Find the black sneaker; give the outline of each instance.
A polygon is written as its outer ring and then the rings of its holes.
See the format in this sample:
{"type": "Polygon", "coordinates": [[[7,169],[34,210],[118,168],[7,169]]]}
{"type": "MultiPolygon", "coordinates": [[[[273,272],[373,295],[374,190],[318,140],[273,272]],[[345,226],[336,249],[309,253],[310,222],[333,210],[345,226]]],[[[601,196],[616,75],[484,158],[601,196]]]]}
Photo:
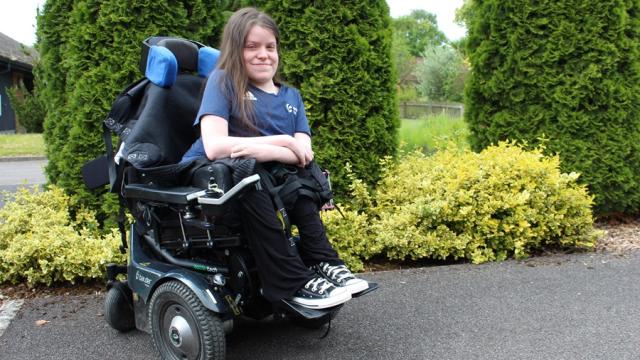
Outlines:
{"type": "Polygon", "coordinates": [[[350,294],[355,294],[367,289],[369,286],[368,282],[364,280],[356,278],[345,265],[331,265],[325,262],[321,262],[315,266],[316,272],[321,275],[332,283],[340,288],[343,288],[348,290],[350,294]]]}
{"type": "Polygon", "coordinates": [[[298,290],[290,300],[293,302],[306,307],[317,309],[327,308],[339,305],[351,299],[351,294],[346,289],[334,286],[332,283],[321,277],[315,277],[307,282],[303,287],[298,290]]]}

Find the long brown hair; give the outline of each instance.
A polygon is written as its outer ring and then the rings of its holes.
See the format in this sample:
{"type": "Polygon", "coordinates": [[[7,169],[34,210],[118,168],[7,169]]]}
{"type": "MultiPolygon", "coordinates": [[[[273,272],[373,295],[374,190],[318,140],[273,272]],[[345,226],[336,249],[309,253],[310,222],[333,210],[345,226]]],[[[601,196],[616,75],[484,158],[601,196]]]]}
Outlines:
{"type": "Polygon", "coordinates": [[[256,122],[251,101],[245,101],[245,97],[249,88],[249,80],[244,63],[244,58],[243,54],[244,50],[245,40],[249,32],[254,26],[258,25],[272,32],[276,40],[277,49],[279,50],[280,41],[278,28],[275,22],[270,16],[251,7],[238,9],[229,19],[224,29],[222,40],[220,48],[221,53],[217,68],[225,70],[225,76],[221,77],[221,85],[225,93],[231,102],[232,106],[236,106],[239,114],[242,125],[246,128],[257,132],[256,127],[256,122]]]}

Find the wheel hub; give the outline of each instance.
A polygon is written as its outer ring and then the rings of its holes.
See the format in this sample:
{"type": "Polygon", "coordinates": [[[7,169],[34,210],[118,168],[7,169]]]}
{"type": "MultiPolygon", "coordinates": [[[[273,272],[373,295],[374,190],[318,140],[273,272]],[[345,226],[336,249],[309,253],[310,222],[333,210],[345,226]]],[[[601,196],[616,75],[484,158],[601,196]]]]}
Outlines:
{"type": "Polygon", "coordinates": [[[172,318],[169,328],[169,337],[171,344],[185,354],[193,354],[198,352],[198,342],[191,327],[185,318],[179,315],[177,315],[172,318]]]}

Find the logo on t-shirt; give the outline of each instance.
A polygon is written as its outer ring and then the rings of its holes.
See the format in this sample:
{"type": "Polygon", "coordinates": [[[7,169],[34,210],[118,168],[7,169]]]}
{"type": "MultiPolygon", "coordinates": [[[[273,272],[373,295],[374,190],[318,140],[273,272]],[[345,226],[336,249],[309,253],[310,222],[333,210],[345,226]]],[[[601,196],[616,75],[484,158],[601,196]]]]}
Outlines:
{"type": "Polygon", "coordinates": [[[244,98],[246,99],[244,100],[248,100],[257,101],[257,98],[249,91],[247,91],[244,98]]]}
{"type": "Polygon", "coordinates": [[[294,116],[297,116],[298,109],[290,104],[287,103],[286,106],[287,110],[289,113],[293,113],[294,116]]]}

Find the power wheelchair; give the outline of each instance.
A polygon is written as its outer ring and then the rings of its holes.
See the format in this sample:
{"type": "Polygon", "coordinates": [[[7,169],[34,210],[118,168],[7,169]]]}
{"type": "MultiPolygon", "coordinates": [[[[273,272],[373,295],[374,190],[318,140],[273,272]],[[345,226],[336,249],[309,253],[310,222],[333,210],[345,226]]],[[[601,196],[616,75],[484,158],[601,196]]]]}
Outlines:
{"type": "MultiPolygon", "coordinates": [[[[105,318],[111,327],[122,332],[136,328],[151,334],[154,345],[160,356],[166,359],[223,359],[225,355],[225,334],[232,330],[234,320],[241,316],[259,319],[272,315],[289,318],[295,323],[307,327],[319,328],[331,320],[343,305],[321,310],[307,308],[285,300],[275,305],[266,301],[261,295],[258,271],[239,228],[242,220],[234,214],[233,204],[242,200],[243,193],[262,186],[260,175],[255,173],[255,160],[239,158],[236,163],[196,161],[183,164],[179,162],[182,155],[199,135],[192,125],[198,110],[200,95],[208,74],[215,66],[219,52],[194,41],[170,37],[150,37],[143,42],[140,68],[145,77],[126,88],[117,98],[104,124],[104,135],[107,151],[105,156],[85,164],[82,171],[85,182],[89,188],[103,188],[108,182],[110,191],[117,193],[121,206],[119,221],[123,238],[122,250],[130,248],[127,264],[108,264],[107,269],[107,292],[105,302],[105,318]],[[127,242],[123,224],[125,207],[134,217],[127,242]],[[111,133],[120,137],[117,149],[112,146],[111,133]],[[119,275],[126,275],[126,281],[117,281],[119,275]]],[[[369,282],[369,288],[352,296],[357,297],[377,289],[377,284],[369,282]]]]}

